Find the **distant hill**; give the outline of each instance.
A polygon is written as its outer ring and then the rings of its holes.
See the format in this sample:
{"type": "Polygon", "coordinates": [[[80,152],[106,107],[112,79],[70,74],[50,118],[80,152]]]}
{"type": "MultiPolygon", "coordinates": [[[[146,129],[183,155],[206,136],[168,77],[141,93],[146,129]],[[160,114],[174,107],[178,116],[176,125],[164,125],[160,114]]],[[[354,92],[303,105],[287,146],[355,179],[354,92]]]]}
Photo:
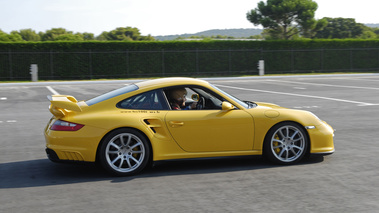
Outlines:
{"type": "MultiPolygon", "coordinates": [[[[204,31],[192,34],[180,34],[174,35],[158,36],[154,36],[155,39],[161,41],[170,40],[174,40],[178,38],[179,37],[183,38],[187,38],[193,36],[204,36],[208,37],[221,35],[222,36],[230,36],[236,38],[246,38],[254,35],[258,35],[262,33],[263,29],[259,29],[249,28],[247,29],[216,29],[204,31]]],[[[379,23],[367,23],[363,25],[374,28],[377,27],[379,28],[379,23]]]]}
{"type": "MultiPolygon", "coordinates": [[[[193,36],[204,36],[208,37],[221,35],[222,36],[228,36],[236,38],[247,38],[254,35],[259,35],[262,33],[263,29],[248,28],[246,29],[216,29],[204,31],[192,34],[183,34],[159,36],[154,36],[155,39],[160,41],[173,40],[177,39],[179,37],[183,38],[187,38],[193,36]]],[[[374,28],[379,28],[379,23],[367,23],[363,25],[374,28]]]]}
{"type": "Polygon", "coordinates": [[[379,24],[373,24],[369,23],[371,24],[363,24],[365,25],[372,28],[379,28],[379,24]]]}
{"type": "Polygon", "coordinates": [[[248,29],[219,29],[209,30],[192,34],[169,35],[163,36],[155,36],[153,37],[157,40],[163,41],[168,40],[173,40],[179,37],[183,38],[187,38],[193,36],[204,36],[208,37],[221,35],[222,36],[230,36],[236,38],[246,38],[255,35],[259,35],[264,30],[262,29],[255,29],[252,28],[248,29]]]}

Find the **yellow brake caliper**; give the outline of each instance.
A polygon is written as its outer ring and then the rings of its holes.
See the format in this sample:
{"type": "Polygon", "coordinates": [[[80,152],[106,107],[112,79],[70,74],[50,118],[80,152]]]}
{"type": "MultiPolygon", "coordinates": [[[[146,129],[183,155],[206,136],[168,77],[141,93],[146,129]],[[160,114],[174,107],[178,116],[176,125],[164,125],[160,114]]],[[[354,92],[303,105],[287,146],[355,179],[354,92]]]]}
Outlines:
{"type": "MultiPolygon", "coordinates": [[[[279,147],[274,150],[277,154],[279,154],[281,150],[280,149],[279,147]]],[[[275,141],[274,143],[273,141],[273,146],[275,147],[279,145],[279,143],[275,141]]],[[[274,138],[278,140],[281,139],[277,136],[279,135],[275,135],[275,137],[274,138]]]]}
{"type": "MultiPolygon", "coordinates": [[[[132,156],[136,159],[138,159],[138,153],[133,153],[132,156]]],[[[140,151],[140,149],[141,148],[137,147],[132,150],[136,151],[140,151]]]]}

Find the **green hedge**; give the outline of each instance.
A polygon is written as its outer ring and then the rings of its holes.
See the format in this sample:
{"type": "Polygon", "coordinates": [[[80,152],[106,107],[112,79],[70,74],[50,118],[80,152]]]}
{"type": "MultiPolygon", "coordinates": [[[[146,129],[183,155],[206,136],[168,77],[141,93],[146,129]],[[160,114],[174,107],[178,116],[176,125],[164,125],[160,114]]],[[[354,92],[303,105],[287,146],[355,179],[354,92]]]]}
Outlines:
{"type": "Polygon", "coordinates": [[[282,40],[274,41],[261,41],[239,40],[215,40],[193,41],[137,41],[133,42],[111,41],[103,42],[99,41],[83,42],[4,42],[0,42],[0,52],[17,51],[60,51],[67,52],[93,50],[101,51],[148,50],[193,50],[197,49],[206,50],[217,50],[240,49],[254,49],[277,50],[282,50],[297,49],[301,50],[306,49],[327,49],[368,48],[379,47],[379,40],[339,39],[330,40],[302,40],[286,41],[282,40]]]}
{"type": "Polygon", "coordinates": [[[89,49],[101,51],[146,50],[189,50],[200,49],[209,50],[248,49],[282,50],[295,49],[316,49],[365,48],[379,47],[379,40],[341,39],[335,39],[331,40],[328,39],[324,40],[302,40],[286,41],[282,40],[274,41],[262,41],[240,40],[215,40],[193,41],[137,41],[133,42],[111,41],[103,42],[99,41],[85,42],[9,42],[0,42],[0,52],[11,50],[18,51],[48,51],[52,50],[57,51],[78,51],[89,50],[89,49]]]}
{"type": "Polygon", "coordinates": [[[84,79],[107,78],[152,77],[175,76],[213,76],[227,75],[258,74],[257,65],[258,60],[265,59],[265,70],[267,74],[282,73],[332,72],[339,71],[379,71],[379,40],[307,40],[285,41],[224,41],[210,40],[208,41],[177,41],[155,42],[34,42],[12,43],[0,43],[0,80],[30,80],[29,70],[30,64],[38,64],[39,72],[39,79],[84,79]]]}

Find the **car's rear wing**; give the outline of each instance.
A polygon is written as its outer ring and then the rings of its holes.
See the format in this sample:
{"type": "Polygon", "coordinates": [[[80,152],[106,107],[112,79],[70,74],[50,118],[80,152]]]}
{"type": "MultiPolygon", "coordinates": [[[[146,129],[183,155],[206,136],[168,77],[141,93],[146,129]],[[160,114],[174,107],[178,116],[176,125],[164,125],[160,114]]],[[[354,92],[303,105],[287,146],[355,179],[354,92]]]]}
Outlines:
{"type": "Polygon", "coordinates": [[[49,107],[50,112],[54,115],[60,117],[64,116],[71,111],[80,112],[82,111],[82,107],[80,103],[73,96],[65,95],[50,95],[46,97],[50,100],[51,104],[49,107]]]}

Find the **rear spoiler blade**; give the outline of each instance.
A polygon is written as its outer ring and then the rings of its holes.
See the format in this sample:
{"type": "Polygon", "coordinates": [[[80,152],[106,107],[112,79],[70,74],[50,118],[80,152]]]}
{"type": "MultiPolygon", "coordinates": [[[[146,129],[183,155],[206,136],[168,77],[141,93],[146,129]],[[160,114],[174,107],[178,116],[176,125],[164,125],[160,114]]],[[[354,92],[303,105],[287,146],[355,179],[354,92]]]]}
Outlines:
{"type": "Polygon", "coordinates": [[[59,116],[64,116],[67,112],[67,110],[79,112],[83,111],[82,110],[82,109],[78,102],[73,96],[65,95],[51,95],[47,97],[50,100],[51,104],[49,108],[51,113],[54,115],[59,116]]]}

